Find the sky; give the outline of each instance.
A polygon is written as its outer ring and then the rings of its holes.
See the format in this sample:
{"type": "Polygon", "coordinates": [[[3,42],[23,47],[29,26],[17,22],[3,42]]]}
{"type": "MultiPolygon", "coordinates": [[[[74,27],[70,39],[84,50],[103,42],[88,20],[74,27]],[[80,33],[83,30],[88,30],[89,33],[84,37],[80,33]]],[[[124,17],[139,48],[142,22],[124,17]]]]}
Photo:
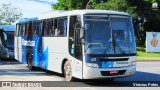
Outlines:
{"type": "MultiPolygon", "coordinates": [[[[33,0],[0,0],[0,6],[5,3],[11,3],[13,6],[18,7],[19,7],[23,15],[23,18],[27,18],[34,17],[38,16],[38,15],[52,10],[51,5],[51,4],[44,3],[36,2],[36,0],[35,1],[33,0]]],[[[49,2],[56,3],[59,1],[57,0],[38,0],[41,1],[45,1],[49,2]]]]}

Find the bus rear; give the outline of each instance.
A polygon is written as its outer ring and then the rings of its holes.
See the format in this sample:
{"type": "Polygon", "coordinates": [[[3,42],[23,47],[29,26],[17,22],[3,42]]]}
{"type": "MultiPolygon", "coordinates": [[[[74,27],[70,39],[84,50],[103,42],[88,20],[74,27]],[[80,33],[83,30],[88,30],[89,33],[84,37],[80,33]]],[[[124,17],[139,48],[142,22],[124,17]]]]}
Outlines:
{"type": "Polygon", "coordinates": [[[14,38],[15,26],[13,25],[0,25],[0,50],[1,48],[0,54],[0,58],[10,59],[14,59],[14,38]]]}

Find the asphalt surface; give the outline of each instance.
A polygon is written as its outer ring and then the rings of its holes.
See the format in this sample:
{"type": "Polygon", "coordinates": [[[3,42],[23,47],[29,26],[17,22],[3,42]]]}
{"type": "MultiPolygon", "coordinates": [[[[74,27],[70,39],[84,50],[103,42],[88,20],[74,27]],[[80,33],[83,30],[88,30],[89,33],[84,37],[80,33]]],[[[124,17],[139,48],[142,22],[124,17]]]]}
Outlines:
{"type": "MultiPolygon", "coordinates": [[[[41,69],[33,70],[35,71],[28,70],[27,65],[14,60],[0,60],[0,81],[13,81],[17,82],[19,81],[23,82],[30,81],[28,82],[36,81],[38,84],[39,82],[43,84],[47,90],[52,89],[52,87],[59,89],[72,89],[72,90],[76,89],[85,90],[104,90],[108,89],[113,90],[118,88],[120,90],[122,89],[123,90],[126,88],[128,90],[128,89],[131,90],[133,89],[135,84],[145,84],[143,85],[150,83],[155,85],[155,89],[158,89],[156,90],[160,89],[160,61],[156,61],[152,62],[153,61],[147,62],[138,62],[137,64],[137,68],[136,73],[132,76],[124,78],[118,78],[113,81],[114,82],[109,82],[105,80],[78,80],[75,82],[65,82],[63,76],[60,74],[53,72],[41,69]],[[158,88],[157,87],[156,85],[158,85],[158,88]],[[125,88],[123,88],[124,86],[125,88]],[[116,88],[113,88],[114,87],[116,88]],[[120,87],[122,88],[119,88],[120,87]]],[[[150,87],[144,88],[147,87],[142,85],[145,90],[146,90],[152,87],[150,87]]],[[[34,88],[34,90],[41,90],[38,88],[34,88]]],[[[28,90],[28,89],[30,90],[30,88],[24,88],[28,90]]],[[[15,88],[13,89],[17,90],[17,88],[15,88]]],[[[6,88],[5,90],[7,90],[6,88]]]]}

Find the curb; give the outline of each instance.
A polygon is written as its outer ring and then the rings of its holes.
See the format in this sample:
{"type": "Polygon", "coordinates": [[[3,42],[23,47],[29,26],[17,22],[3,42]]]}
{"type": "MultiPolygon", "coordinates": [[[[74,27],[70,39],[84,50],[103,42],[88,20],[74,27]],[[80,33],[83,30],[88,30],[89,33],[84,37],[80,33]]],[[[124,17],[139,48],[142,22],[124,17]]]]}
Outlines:
{"type": "Polygon", "coordinates": [[[137,60],[137,62],[160,62],[160,60],[137,60]]]}

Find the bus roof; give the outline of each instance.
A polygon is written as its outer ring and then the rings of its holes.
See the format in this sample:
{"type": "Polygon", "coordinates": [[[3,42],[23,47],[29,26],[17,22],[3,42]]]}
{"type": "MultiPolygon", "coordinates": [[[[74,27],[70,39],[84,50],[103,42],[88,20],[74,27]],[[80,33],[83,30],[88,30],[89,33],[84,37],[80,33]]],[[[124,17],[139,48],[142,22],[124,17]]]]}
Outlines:
{"type": "Polygon", "coordinates": [[[9,31],[15,31],[16,26],[14,25],[0,25],[0,30],[9,31]]]}
{"type": "Polygon", "coordinates": [[[34,17],[32,18],[23,18],[19,19],[19,23],[23,23],[33,21],[37,21],[38,19],[38,17],[34,17]]]}
{"type": "Polygon", "coordinates": [[[115,11],[105,10],[80,10],[66,11],[60,11],[62,10],[58,11],[52,10],[54,11],[52,11],[45,13],[42,14],[38,16],[38,18],[39,20],[44,19],[58,17],[66,16],[71,15],[75,15],[90,14],[110,14],[121,15],[125,15],[129,16],[130,15],[124,12],[115,11]]]}

